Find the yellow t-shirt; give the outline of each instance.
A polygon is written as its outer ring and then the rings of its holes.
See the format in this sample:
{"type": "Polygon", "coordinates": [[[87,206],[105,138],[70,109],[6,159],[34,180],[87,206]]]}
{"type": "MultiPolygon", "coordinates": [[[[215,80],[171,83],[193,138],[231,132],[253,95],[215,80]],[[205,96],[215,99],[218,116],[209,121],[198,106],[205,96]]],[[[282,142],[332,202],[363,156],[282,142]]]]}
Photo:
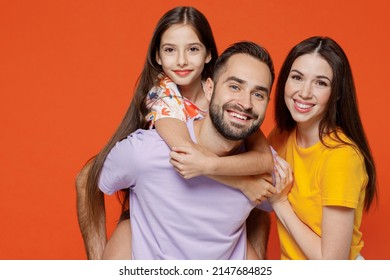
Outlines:
{"type": "MultiPolygon", "coordinates": [[[[363,246],[362,234],[359,229],[361,224],[365,194],[365,187],[368,181],[367,173],[365,168],[364,159],[358,150],[352,146],[340,143],[328,136],[324,138],[326,144],[332,148],[327,147],[320,142],[308,148],[302,148],[297,145],[296,138],[296,129],[289,134],[277,134],[274,130],[268,139],[280,156],[290,164],[294,173],[294,184],[288,196],[293,209],[299,218],[317,234],[321,237],[322,207],[327,206],[341,206],[355,209],[353,236],[349,258],[353,260],[357,257],[363,246]]],[[[277,223],[280,242],[282,259],[307,259],[294,240],[279,220],[277,223]]],[[[340,138],[347,143],[352,143],[343,133],[339,131],[340,138]]]]}

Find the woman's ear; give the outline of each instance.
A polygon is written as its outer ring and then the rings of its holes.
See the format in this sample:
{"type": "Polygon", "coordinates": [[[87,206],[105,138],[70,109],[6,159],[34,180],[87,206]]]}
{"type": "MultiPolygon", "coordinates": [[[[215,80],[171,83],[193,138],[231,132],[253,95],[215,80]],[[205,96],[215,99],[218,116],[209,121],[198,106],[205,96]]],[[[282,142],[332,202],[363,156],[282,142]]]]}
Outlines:
{"type": "Polygon", "coordinates": [[[203,90],[205,94],[206,99],[210,102],[213,92],[214,87],[214,83],[211,78],[207,78],[205,82],[203,84],[203,90]]]}
{"type": "Polygon", "coordinates": [[[156,61],[159,65],[163,65],[162,64],[159,54],[159,52],[157,49],[155,57],[156,61]]]}

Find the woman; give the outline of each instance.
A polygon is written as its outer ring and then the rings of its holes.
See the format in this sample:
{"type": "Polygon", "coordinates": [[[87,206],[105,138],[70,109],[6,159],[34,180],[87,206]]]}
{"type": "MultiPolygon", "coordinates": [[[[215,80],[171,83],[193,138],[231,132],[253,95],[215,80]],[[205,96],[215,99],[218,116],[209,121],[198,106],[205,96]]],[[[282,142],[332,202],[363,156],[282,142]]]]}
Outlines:
{"type": "Polygon", "coordinates": [[[288,162],[294,172],[294,183],[289,194],[274,195],[270,200],[278,219],[278,229],[281,246],[281,259],[362,259],[360,252],[364,244],[360,228],[363,211],[369,209],[376,195],[376,173],[375,166],[359,115],[353,78],[349,62],[342,48],[332,39],[325,37],[311,37],[301,42],[291,50],[282,66],[276,87],[275,114],[277,126],[269,136],[270,143],[277,150],[278,154],[288,162]]]}

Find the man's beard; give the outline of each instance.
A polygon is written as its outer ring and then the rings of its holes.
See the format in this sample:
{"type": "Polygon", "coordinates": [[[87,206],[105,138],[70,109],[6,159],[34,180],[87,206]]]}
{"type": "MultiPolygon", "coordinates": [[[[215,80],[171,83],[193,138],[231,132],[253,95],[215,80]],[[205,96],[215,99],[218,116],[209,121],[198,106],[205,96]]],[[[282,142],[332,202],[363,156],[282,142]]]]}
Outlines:
{"type": "Polygon", "coordinates": [[[264,119],[258,118],[258,114],[254,113],[252,109],[248,110],[244,110],[237,105],[233,105],[225,104],[221,107],[213,103],[213,99],[211,101],[209,114],[212,122],[215,127],[220,134],[227,139],[235,141],[242,140],[248,138],[252,134],[259,129],[264,119]],[[223,116],[227,109],[231,109],[234,111],[244,114],[249,115],[254,119],[256,119],[251,126],[245,129],[244,126],[238,123],[231,123],[229,124],[224,121],[223,116]]]}

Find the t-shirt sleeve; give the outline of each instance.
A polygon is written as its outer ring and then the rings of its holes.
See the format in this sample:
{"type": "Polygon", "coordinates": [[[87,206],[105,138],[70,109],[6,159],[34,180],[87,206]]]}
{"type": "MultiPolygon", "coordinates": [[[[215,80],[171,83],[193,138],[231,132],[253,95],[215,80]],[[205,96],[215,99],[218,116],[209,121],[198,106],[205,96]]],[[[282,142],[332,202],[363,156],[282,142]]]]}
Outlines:
{"type": "Polygon", "coordinates": [[[185,122],[188,118],[188,115],[186,111],[184,100],[180,93],[179,89],[175,83],[167,77],[166,77],[159,80],[159,84],[153,87],[149,92],[147,96],[146,103],[146,107],[148,108],[149,112],[145,119],[150,122],[150,126],[153,127],[155,122],[159,119],[166,118],[175,118],[185,122]]]}
{"type": "Polygon", "coordinates": [[[140,142],[137,136],[137,131],[123,140],[118,142],[110,151],[105,161],[100,175],[98,184],[101,191],[107,194],[112,194],[116,191],[134,186],[136,181],[136,174],[138,174],[137,167],[137,158],[138,160],[137,152],[141,147],[139,148],[140,142]]]}
{"type": "Polygon", "coordinates": [[[343,145],[342,147],[331,149],[327,155],[325,156],[324,163],[321,169],[320,181],[320,186],[322,186],[322,204],[325,206],[333,205],[334,206],[342,206],[352,208],[357,208],[360,194],[367,184],[368,179],[363,158],[359,152],[357,152],[352,146],[343,145]]]}

